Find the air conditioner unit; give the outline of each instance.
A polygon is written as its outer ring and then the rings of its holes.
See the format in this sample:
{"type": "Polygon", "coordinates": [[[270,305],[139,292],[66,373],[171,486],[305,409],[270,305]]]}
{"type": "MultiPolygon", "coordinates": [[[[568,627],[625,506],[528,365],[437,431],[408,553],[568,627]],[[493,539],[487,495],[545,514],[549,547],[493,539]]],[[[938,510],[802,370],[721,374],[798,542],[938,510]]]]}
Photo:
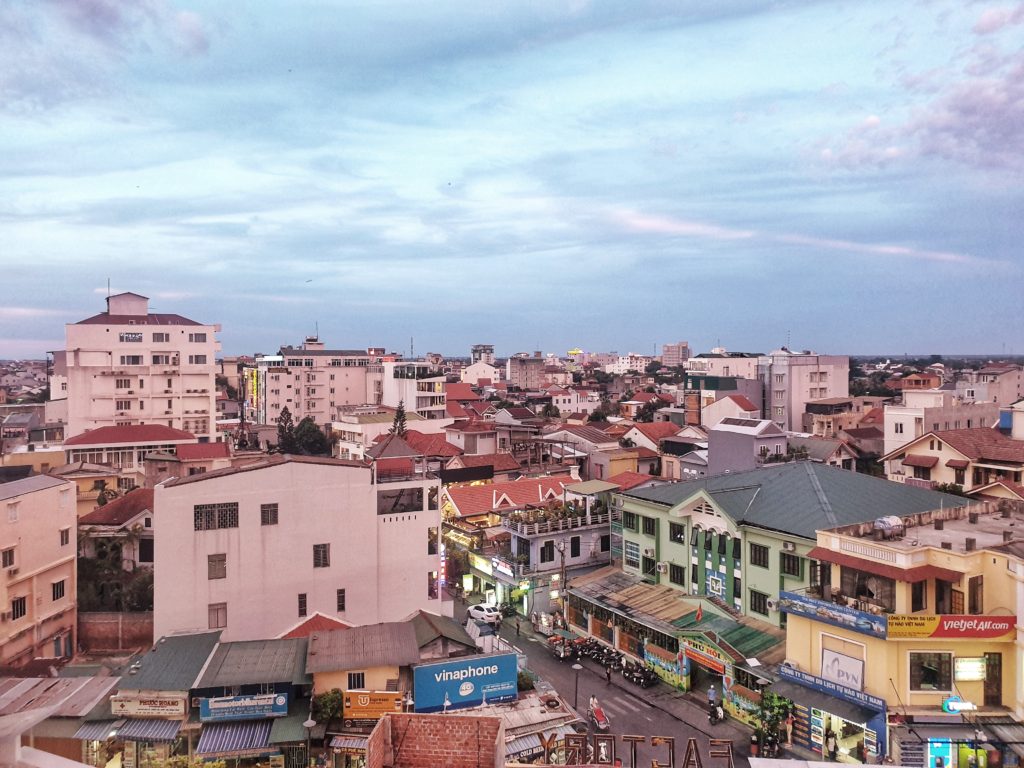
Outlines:
{"type": "Polygon", "coordinates": [[[663,574],[667,573],[669,569],[669,564],[666,562],[658,562],[657,565],[657,572],[663,574]]]}
{"type": "Polygon", "coordinates": [[[768,598],[766,602],[767,608],[772,611],[778,610],[778,601],[773,598],[768,598]]]}
{"type": "Polygon", "coordinates": [[[11,578],[16,577],[19,573],[19,567],[8,568],[7,573],[8,577],[11,578]]]}
{"type": "Polygon", "coordinates": [[[782,545],[782,549],[787,552],[791,552],[795,551],[796,547],[795,543],[787,541],[784,541],[782,545]]]}
{"type": "Polygon", "coordinates": [[[129,395],[133,395],[134,393],[134,391],[132,390],[127,390],[127,394],[129,395]]]}
{"type": "Polygon", "coordinates": [[[644,548],[643,551],[643,555],[646,557],[653,557],[655,554],[655,550],[652,548],[644,548]]]}
{"type": "Polygon", "coordinates": [[[201,705],[201,701],[199,697],[193,697],[191,700],[191,706],[194,708],[199,708],[201,705]]]}

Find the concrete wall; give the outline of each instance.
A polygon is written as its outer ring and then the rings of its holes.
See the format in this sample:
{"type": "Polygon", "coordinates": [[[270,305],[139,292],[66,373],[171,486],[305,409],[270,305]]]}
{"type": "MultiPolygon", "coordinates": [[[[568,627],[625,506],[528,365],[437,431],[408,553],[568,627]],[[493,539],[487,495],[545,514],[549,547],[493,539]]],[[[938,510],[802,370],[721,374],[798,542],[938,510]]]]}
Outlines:
{"type": "Polygon", "coordinates": [[[152,612],[129,613],[105,612],[80,613],[78,617],[79,645],[85,652],[120,650],[151,647],[154,642],[154,620],[152,612]]]}

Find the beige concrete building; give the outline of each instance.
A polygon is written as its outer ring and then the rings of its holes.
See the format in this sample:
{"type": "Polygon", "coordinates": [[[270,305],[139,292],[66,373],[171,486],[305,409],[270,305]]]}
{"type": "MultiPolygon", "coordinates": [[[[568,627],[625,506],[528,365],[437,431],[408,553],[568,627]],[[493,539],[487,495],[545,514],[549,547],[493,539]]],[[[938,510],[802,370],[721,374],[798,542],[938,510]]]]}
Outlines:
{"type": "Polygon", "coordinates": [[[889,454],[930,431],[940,431],[992,427],[999,420],[999,406],[992,402],[976,402],[958,399],[953,391],[936,390],[903,391],[903,403],[886,405],[884,409],[884,452],[889,454]]]}
{"type": "Polygon", "coordinates": [[[821,355],[810,351],[794,352],[784,347],[760,358],[758,362],[759,376],[764,387],[764,414],[784,430],[800,432],[807,402],[826,398],[845,397],[849,396],[849,356],[821,355]]]}
{"type": "Polygon", "coordinates": [[[0,665],[20,666],[37,658],[56,658],[72,656],[75,646],[74,634],[77,622],[77,578],[76,574],[77,528],[75,483],[47,476],[34,476],[0,485],[0,634],[0,665]]]}
{"type": "Polygon", "coordinates": [[[107,298],[107,311],[66,326],[66,358],[68,436],[73,437],[96,428],[145,424],[159,424],[216,440],[215,415],[215,354],[221,348],[214,335],[221,329],[219,325],[203,324],[175,314],[150,313],[147,298],[133,293],[121,293],[107,298]]]}

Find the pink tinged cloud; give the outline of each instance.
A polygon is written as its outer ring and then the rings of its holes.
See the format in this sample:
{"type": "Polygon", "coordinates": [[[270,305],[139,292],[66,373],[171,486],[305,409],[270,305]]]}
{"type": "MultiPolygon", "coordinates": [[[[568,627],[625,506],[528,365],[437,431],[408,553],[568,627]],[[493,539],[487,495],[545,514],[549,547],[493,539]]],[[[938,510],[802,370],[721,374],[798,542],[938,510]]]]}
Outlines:
{"type": "Polygon", "coordinates": [[[987,35],[999,31],[1005,27],[1021,23],[1024,19],[1024,2],[1015,8],[998,7],[986,9],[973,27],[973,32],[980,35],[987,35]]]}
{"type": "Polygon", "coordinates": [[[709,223],[643,214],[635,211],[614,211],[611,217],[629,231],[641,233],[667,235],[725,241],[740,240],[801,246],[806,248],[953,264],[970,264],[993,263],[989,260],[959,253],[885,244],[875,244],[790,233],[774,233],[725,227],[709,223]]]}
{"type": "Polygon", "coordinates": [[[209,49],[209,41],[201,17],[196,13],[189,11],[181,11],[176,15],[177,40],[186,52],[190,54],[205,54],[209,49]]]}

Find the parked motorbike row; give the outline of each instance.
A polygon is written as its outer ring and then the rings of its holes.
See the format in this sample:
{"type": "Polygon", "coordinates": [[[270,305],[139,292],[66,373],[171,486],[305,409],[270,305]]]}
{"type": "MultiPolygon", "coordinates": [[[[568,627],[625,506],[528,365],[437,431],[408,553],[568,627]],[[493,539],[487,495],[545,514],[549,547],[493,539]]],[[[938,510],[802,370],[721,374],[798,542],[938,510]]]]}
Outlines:
{"type": "Polygon", "coordinates": [[[623,661],[620,671],[624,678],[642,688],[648,688],[655,684],[659,679],[657,674],[649,667],[643,664],[623,661]]]}
{"type": "Polygon", "coordinates": [[[549,646],[554,654],[561,660],[565,660],[589,658],[614,672],[619,671],[625,679],[643,688],[648,688],[655,684],[659,678],[651,668],[641,663],[629,661],[622,653],[592,638],[583,638],[572,640],[557,635],[549,638],[549,646]]]}

